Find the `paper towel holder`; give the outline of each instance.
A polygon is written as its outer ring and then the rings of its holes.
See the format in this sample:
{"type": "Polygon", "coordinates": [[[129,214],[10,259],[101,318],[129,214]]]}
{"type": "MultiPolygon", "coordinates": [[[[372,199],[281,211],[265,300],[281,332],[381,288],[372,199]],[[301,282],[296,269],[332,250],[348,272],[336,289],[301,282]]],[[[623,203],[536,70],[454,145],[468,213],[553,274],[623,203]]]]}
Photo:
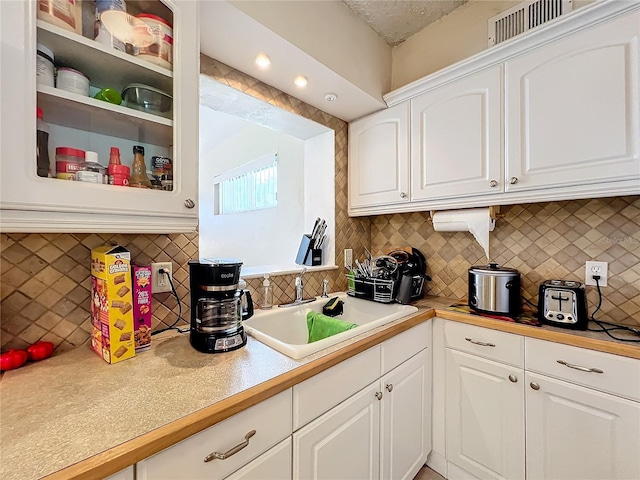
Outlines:
{"type": "MultiPolygon", "coordinates": [[[[491,219],[495,221],[506,216],[506,214],[502,213],[500,213],[500,206],[489,206],[489,214],[491,219]]],[[[432,210],[430,211],[429,220],[431,222],[433,222],[433,218],[436,211],[432,210]]]]}

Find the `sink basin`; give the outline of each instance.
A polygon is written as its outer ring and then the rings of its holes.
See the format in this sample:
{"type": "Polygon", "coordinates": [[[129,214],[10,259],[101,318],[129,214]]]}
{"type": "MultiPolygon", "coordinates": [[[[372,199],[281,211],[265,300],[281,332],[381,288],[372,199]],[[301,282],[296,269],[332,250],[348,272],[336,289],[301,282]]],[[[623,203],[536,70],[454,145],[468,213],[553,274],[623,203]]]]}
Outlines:
{"type": "Polygon", "coordinates": [[[311,311],[320,312],[329,299],[325,298],[318,298],[311,302],[286,308],[274,307],[270,310],[258,311],[249,319],[242,322],[247,333],[261,342],[294,359],[299,359],[397,319],[410,315],[418,311],[416,307],[397,304],[384,304],[352,297],[344,293],[331,294],[330,298],[337,296],[344,302],[344,313],[336,318],[352,323],[356,323],[358,327],[309,344],[306,314],[311,311]]]}

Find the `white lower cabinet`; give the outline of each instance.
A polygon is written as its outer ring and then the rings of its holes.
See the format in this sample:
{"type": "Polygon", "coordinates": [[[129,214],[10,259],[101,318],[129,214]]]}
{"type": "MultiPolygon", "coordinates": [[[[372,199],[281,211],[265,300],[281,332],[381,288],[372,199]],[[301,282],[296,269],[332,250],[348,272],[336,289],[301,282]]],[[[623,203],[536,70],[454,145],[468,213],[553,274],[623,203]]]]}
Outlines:
{"type": "Polygon", "coordinates": [[[640,478],[640,403],[541,375],[526,372],[527,434],[527,476],[528,480],[547,479],[559,480],[568,479],[593,480],[627,480],[640,478]]]}
{"type": "Polygon", "coordinates": [[[424,349],[413,357],[351,397],[293,434],[294,466],[293,477],[297,479],[412,479],[424,464],[431,448],[430,413],[431,392],[430,385],[431,357],[429,349],[424,349]]]}
{"type": "Polygon", "coordinates": [[[226,478],[225,480],[292,480],[292,441],[290,436],[288,438],[266,452],[236,472],[226,478]]]}
{"type": "Polygon", "coordinates": [[[434,319],[434,346],[442,342],[445,348],[434,348],[434,418],[445,416],[444,428],[434,429],[434,442],[437,450],[427,463],[448,479],[469,478],[490,479],[566,480],[640,479],[640,361],[633,359],[501,332],[461,323],[434,319]]]}
{"type": "MultiPolygon", "coordinates": [[[[479,478],[502,479],[524,479],[524,385],[522,368],[517,368],[451,349],[446,349],[446,395],[447,399],[446,422],[446,444],[448,461],[479,478]]],[[[449,468],[449,479],[454,480],[461,478],[469,478],[466,474],[454,468],[449,468]]]]}

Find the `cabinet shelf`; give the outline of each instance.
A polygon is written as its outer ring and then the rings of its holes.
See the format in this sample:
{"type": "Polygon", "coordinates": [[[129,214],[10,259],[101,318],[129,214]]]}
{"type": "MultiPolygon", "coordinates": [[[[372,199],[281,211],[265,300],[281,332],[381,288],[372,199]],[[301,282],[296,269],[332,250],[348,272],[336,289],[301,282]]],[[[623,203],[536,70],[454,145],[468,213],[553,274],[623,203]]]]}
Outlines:
{"type": "Polygon", "coordinates": [[[99,43],[41,20],[37,20],[37,41],[53,51],[56,65],[64,65],[80,71],[89,77],[92,86],[103,88],[110,87],[121,91],[127,85],[131,83],[142,83],[159,89],[172,95],[173,89],[173,72],[167,69],[112,48],[106,47],[99,43]]]}
{"type": "Polygon", "coordinates": [[[38,85],[37,90],[37,96],[38,106],[43,109],[45,122],[75,129],[109,135],[134,141],[164,146],[172,144],[173,121],[165,118],[117,105],[46,86],[38,85]]]}

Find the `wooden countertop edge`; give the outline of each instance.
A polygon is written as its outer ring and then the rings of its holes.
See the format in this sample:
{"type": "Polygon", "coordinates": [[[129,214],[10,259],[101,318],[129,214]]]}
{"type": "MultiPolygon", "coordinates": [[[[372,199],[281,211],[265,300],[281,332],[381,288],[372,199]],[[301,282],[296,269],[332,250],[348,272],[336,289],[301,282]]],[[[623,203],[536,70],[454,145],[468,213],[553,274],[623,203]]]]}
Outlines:
{"type": "Polygon", "coordinates": [[[640,359],[640,348],[636,345],[625,344],[579,336],[571,333],[567,333],[545,330],[537,327],[490,319],[458,312],[454,312],[447,310],[435,309],[435,316],[448,320],[452,320],[464,323],[493,329],[539,339],[588,349],[638,359],[640,359]]]}
{"type": "Polygon", "coordinates": [[[343,361],[417,325],[434,317],[436,312],[432,309],[414,314],[403,322],[364,338],[347,347],[314,360],[291,371],[278,376],[184,417],[82,461],[44,477],[45,480],[102,479],[163,450],[223,420],[279,393],[343,361]]]}

